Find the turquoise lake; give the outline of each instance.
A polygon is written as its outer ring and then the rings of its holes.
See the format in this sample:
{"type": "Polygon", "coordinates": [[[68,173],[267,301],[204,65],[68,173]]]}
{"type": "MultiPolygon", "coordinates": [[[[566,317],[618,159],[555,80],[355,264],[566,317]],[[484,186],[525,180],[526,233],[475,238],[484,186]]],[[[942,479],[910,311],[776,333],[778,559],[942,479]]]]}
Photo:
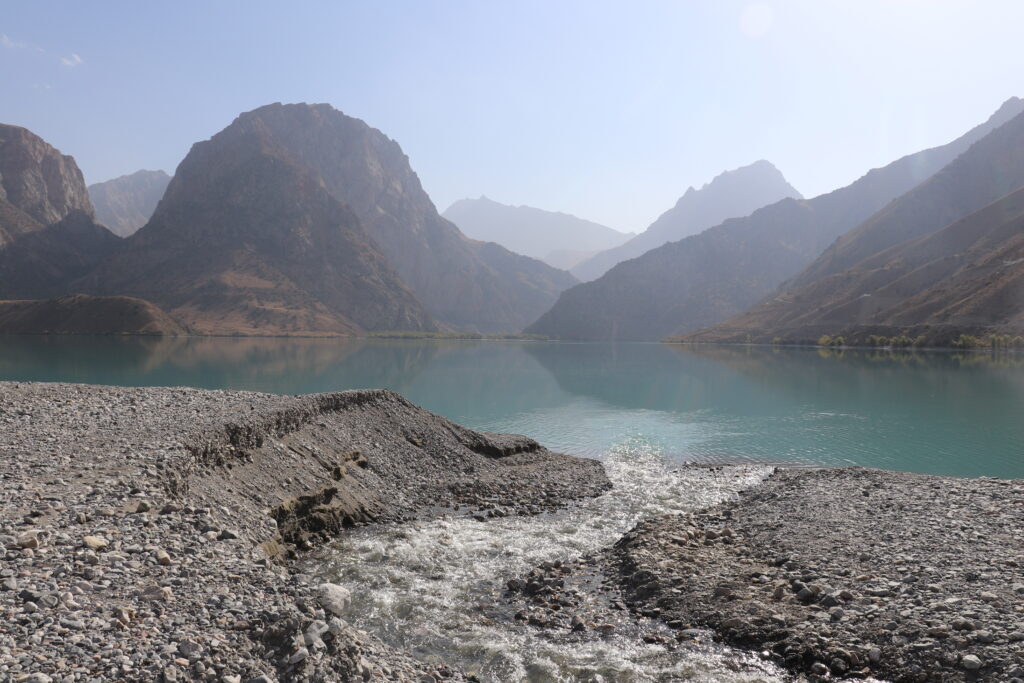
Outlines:
{"type": "Polygon", "coordinates": [[[0,337],[0,380],[57,381],[134,385],[179,385],[295,394],[384,386],[431,410],[477,430],[523,432],[555,450],[600,458],[616,446],[630,441],[655,448],[672,461],[737,462],[856,465],[939,474],[1024,478],[1024,356],[981,353],[902,353],[749,347],[696,347],[648,344],[231,338],[145,339],[94,337],[0,337]]]}

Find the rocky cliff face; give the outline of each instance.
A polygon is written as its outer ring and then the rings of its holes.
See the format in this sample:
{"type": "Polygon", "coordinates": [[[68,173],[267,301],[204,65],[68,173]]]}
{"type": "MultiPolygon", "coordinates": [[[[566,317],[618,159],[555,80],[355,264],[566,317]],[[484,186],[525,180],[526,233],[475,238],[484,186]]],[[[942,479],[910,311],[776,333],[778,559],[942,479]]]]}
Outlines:
{"type": "Polygon", "coordinates": [[[252,129],[287,152],[289,160],[319,182],[332,197],[350,207],[390,263],[432,315],[450,326],[471,331],[492,332],[517,332],[548,308],[562,290],[576,283],[572,275],[507,250],[466,238],[452,223],[440,217],[398,144],[362,121],[347,116],[325,104],[272,104],[241,115],[226,131],[252,129]]]}
{"type": "Polygon", "coordinates": [[[326,190],[320,177],[298,161],[295,154],[255,119],[241,119],[208,141],[197,143],[182,162],[150,222],[127,240],[124,250],[76,285],[85,291],[136,296],[157,303],[198,332],[209,333],[266,334],[350,334],[365,330],[435,330],[433,321],[378,250],[354,214],[326,190]]]}
{"type": "Polygon", "coordinates": [[[580,285],[564,292],[555,306],[526,331],[567,339],[619,339],[652,340],[691,332],[727,320],[757,303],[803,269],[840,236],[858,226],[890,202],[931,177],[974,144],[1024,110],[1024,102],[1013,97],[988,120],[951,143],[904,157],[882,168],[875,169],[845,188],[805,201],[787,199],[756,211],[748,217],[729,220],[705,232],[656,248],[635,259],[618,264],[598,280],[580,285]]]}
{"type": "MultiPolygon", "coordinates": [[[[22,127],[0,124],[0,202],[5,202],[42,227],[61,220],[71,212],[77,210],[92,218],[93,211],[82,175],[73,158],[62,154],[35,134],[22,127]]],[[[5,242],[5,231],[28,229],[28,224],[21,218],[20,226],[0,225],[0,246],[5,242]]]]}
{"type": "Polygon", "coordinates": [[[135,173],[88,186],[89,196],[95,208],[97,220],[121,237],[128,237],[148,222],[171,179],[163,170],[154,171],[140,170],[135,173]]]}
{"type": "Polygon", "coordinates": [[[623,244],[597,254],[572,269],[573,274],[583,281],[594,280],[618,263],[641,255],[664,244],[697,234],[730,218],[746,216],[758,209],[786,198],[802,198],[801,194],[786,181],[781,172],[768,161],[760,160],[750,165],[722,173],[698,190],[691,187],[677,202],[675,206],[664,213],[643,232],[623,244]]]}
{"type": "Polygon", "coordinates": [[[65,293],[70,282],[88,272],[99,262],[119,247],[120,240],[93,220],[93,210],[81,173],[72,157],[64,155],[27,129],[0,124],[0,298],[35,298],[55,296],[65,293]]]}

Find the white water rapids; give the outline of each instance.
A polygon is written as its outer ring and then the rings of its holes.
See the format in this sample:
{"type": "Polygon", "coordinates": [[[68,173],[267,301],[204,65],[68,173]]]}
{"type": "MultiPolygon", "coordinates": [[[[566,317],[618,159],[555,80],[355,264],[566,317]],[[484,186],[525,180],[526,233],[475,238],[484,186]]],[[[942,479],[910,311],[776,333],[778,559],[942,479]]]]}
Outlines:
{"type": "Polygon", "coordinates": [[[640,520],[651,515],[691,512],[723,500],[759,482],[770,470],[765,467],[689,468],[673,471],[662,455],[640,440],[617,446],[603,461],[614,488],[597,499],[584,501],[562,512],[532,517],[505,517],[482,522],[450,518],[358,531],[337,541],[316,569],[321,576],[350,588],[353,596],[352,624],[425,661],[449,664],[488,681],[664,681],[675,680],[740,683],[792,680],[784,672],[752,655],[709,643],[684,645],[670,653],[660,644],[646,644],[626,635],[592,633],[587,641],[567,643],[503,615],[495,608],[508,579],[519,577],[544,561],[572,559],[611,545],[640,520]]]}

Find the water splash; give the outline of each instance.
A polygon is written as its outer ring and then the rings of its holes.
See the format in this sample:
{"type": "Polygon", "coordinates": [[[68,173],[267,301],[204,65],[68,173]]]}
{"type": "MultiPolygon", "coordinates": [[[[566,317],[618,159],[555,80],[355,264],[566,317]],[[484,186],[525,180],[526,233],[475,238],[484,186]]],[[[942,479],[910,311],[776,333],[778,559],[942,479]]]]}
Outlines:
{"type": "Polygon", "coordinates": [[[656,514],[689,512],[717,503],[759,482],[769,471],[769,467],[687,468],[675,471],[659,451],[638,437],[620,445],[607,455],[603,463],[615,487],[605,495],[557,513],[535,517],[508,517],[482,523],[469,519],[443,519],[361,531],[342,538],[314,561],[316,572],[353,590],[352,623],[423,660],[454,665],[487,681],[647,681],[680,680],[738,683],[789,680],[781,671],[751,655],[709,644],[668,652],[662,645],[642,643],[623,635],[595,636],[591,641],[567,644],[503,615],[495,608],[506,580],[521,575],[544,560],[568,560],[610,545],[643,518],[656,514]]]}

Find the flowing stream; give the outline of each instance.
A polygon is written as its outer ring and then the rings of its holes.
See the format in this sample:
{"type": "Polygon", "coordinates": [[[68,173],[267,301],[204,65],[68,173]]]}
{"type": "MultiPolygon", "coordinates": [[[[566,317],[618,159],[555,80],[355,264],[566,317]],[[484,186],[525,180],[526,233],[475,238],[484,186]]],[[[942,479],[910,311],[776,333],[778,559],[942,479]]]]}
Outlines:
{"type": "Polygon", "coordinates": [[[585,501],[561,512],[533,517],[509,517],[480,522],[464,518],[451,518],[362,531],[347,536],[323,552],[311,568],[325,578],[345,585],[353,592],[352,624],[424,660],[454,665],[487,681],[661,681],[672,680],[741,682],[789,680],[781,671],[754,656],[709,643],[686,645],[670,653],[660,644],[647,644],[627,635],[591,633],[591,639],[570,643],[512,619],[512,610],[501,612],[501,594],[508,579],[522,575],[544,561],[568,560],[610,545],[643,518],[657,514],[689,512],[719,502],[760,481],[771,469],[761,466],[677,469],[649,444],[635,438],[613,449],[603,461],[615,488],[596,499],[585,501]]]}

